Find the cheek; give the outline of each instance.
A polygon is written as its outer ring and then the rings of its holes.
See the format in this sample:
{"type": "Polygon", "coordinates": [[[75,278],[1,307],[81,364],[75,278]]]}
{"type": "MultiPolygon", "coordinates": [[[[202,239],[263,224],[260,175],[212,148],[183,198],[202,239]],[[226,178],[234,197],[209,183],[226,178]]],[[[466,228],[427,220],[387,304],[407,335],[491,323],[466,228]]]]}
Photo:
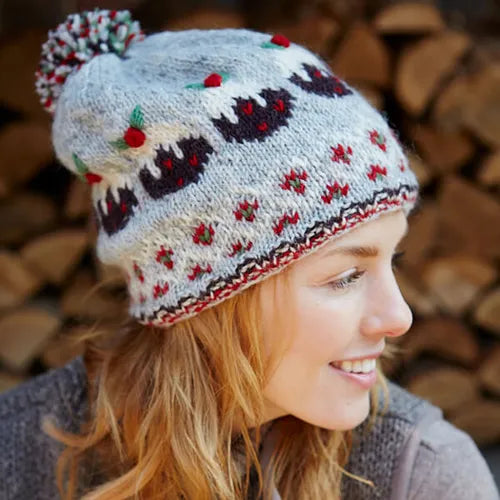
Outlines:
{"type": "Polygon", "coordinates": [[[297,331],[297,340],[293,346],[293,350],[302,355],[307,353],[311,360],[316,360],[322,364],[326,361],[340,357],[345,353],[345,349],[349,344],[358,330],[359,311],[357,310],[356,301],[352,296],[349,300],[346,295],[340,297],[335,295],[327,290],[321,289],[305,290],[299,298],[300,307],[296,313],[295,327],[297,331]]]}

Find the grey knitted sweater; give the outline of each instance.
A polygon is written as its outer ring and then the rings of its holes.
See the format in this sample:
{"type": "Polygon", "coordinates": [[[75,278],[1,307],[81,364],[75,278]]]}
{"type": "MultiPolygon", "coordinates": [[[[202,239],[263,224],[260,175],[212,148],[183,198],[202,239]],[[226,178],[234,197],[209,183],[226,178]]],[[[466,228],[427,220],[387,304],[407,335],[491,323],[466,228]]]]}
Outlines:
{"type": "MultiPolygon", "coordinates": [[[[498,500],[500,496],[488,466],[471,437],[443,419],[441,410],[423,399],[416,397],[390,381],[390,409],[377,423],[373,431],[366,436],[362,435],[365,422],[356,428],[352,453],[346,469],[352,473],[371,479],[377,486],[376,492],[368,486],[346,477],[344,477],[342,500],[369,500],[373,499],[392,500],[498,500]]],[[[51,500],[60,498],[55,483],[53,469],[61,445],[45,435],[40,426],[42,415],[53,414],[57,424],[67,430],[76,431],[87,410],[85,365],[80,355],[63,367],[46,372],[0,395],[0,500],[51,500]]],[[[277,491],[274,498],[280,498],[277,491]]]]}

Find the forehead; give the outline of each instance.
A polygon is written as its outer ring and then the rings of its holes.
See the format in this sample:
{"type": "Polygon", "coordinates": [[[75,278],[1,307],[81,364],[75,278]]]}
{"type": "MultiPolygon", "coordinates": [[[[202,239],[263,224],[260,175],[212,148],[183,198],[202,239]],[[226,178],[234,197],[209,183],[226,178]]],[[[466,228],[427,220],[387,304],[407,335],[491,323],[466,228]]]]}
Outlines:
{"type": "Polygon", "coordinates": [[[333,252],[352,249],[353,246],[364,247],[364,249],[358,248],[356,252],[351,252],[358,256],[362,256],[369,257],[374,255],[378,249],[396,244],[406,233],[408,229],[408,224],[406,216],[402,210],[399,210],[382,214],[375,218],[360,224],[346,233],[328,242],[316,252],[307,257],[318,259],[333,252]]]}

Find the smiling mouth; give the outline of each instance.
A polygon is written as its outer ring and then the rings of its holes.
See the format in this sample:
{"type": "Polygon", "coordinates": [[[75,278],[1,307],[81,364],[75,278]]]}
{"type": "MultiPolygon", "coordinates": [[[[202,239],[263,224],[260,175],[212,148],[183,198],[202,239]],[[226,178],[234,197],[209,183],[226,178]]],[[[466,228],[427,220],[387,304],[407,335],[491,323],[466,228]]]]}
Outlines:
{"type": "Polygon", "coordinates": [[[376,359],[367,359],[362,362],[351,362],[347,361],[339,362],[333,362],[329,363],[329,365],[344,372],[348,373],[363,374],[370,373],[374,371],[376,367],[376,359]]]}

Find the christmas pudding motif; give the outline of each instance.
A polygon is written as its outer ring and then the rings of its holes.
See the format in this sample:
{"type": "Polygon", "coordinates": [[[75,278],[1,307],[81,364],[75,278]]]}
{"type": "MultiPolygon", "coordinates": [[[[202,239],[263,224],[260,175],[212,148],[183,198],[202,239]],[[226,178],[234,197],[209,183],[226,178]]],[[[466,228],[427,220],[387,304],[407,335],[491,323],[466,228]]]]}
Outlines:
{"type": "Polygon", "coordinates": [[[237,123],[233,123],[224,115],[218,119],[211,119],[215,126],[228,142],[234,141],[241,143],[248,141],[263,141],[270,136],[280,128],[288,124],[288,120],[292,115],[292,102],[295,98],[290,93],[284,89],[275,90],[268,88],[262,90],[259,94],[266,102],[265,106],[260,105],[255,99],[238,97],[233,109],[238,119],[237,123]]]}
{"type": "Polygon", "coordinates": [[[116,233],[125,227],[134,213],[134,207],[138,205],[138,201],[133,191],[126,187],[118,187],[117,191],[120,200],[116,200],[109,187],[106,191],[106,195],[104,200],[99,200],[97,204],[98,222],[106,232],[110,236],[116,233]]]}
{"type": "Polygon", "coordinates": [[[204,170],[204,165],[207,163],[209,155],[214,151],[212,147],[205,138],[201,136],[197,138],[190,137],[179,140],[176,144],[183,154],[182,158],[177,157],[171,145],[167,150],[161,145],[157,148],[154,160],[154,164],[159,168],[161,173],[160,177],[154,176],[146,166],[139,171],[139,178],[144,188],[153,199],[158,199],[168,194],[173,193],[183,188],[192,183],[197,183],[204,170]]]}
{"type": "Polygon", "coordinates": [[[307,92],[328,97],[342,97],[353,93],[348,86],[337,77],[329,72],[325,76],[324,72],[327,70],[322,71],[316,66],[304,63],[302,65],[306,71],[311,80],[311,81],[304,80],[304,79],[295,73],[289,78],[290,81],[307,92]]]}

